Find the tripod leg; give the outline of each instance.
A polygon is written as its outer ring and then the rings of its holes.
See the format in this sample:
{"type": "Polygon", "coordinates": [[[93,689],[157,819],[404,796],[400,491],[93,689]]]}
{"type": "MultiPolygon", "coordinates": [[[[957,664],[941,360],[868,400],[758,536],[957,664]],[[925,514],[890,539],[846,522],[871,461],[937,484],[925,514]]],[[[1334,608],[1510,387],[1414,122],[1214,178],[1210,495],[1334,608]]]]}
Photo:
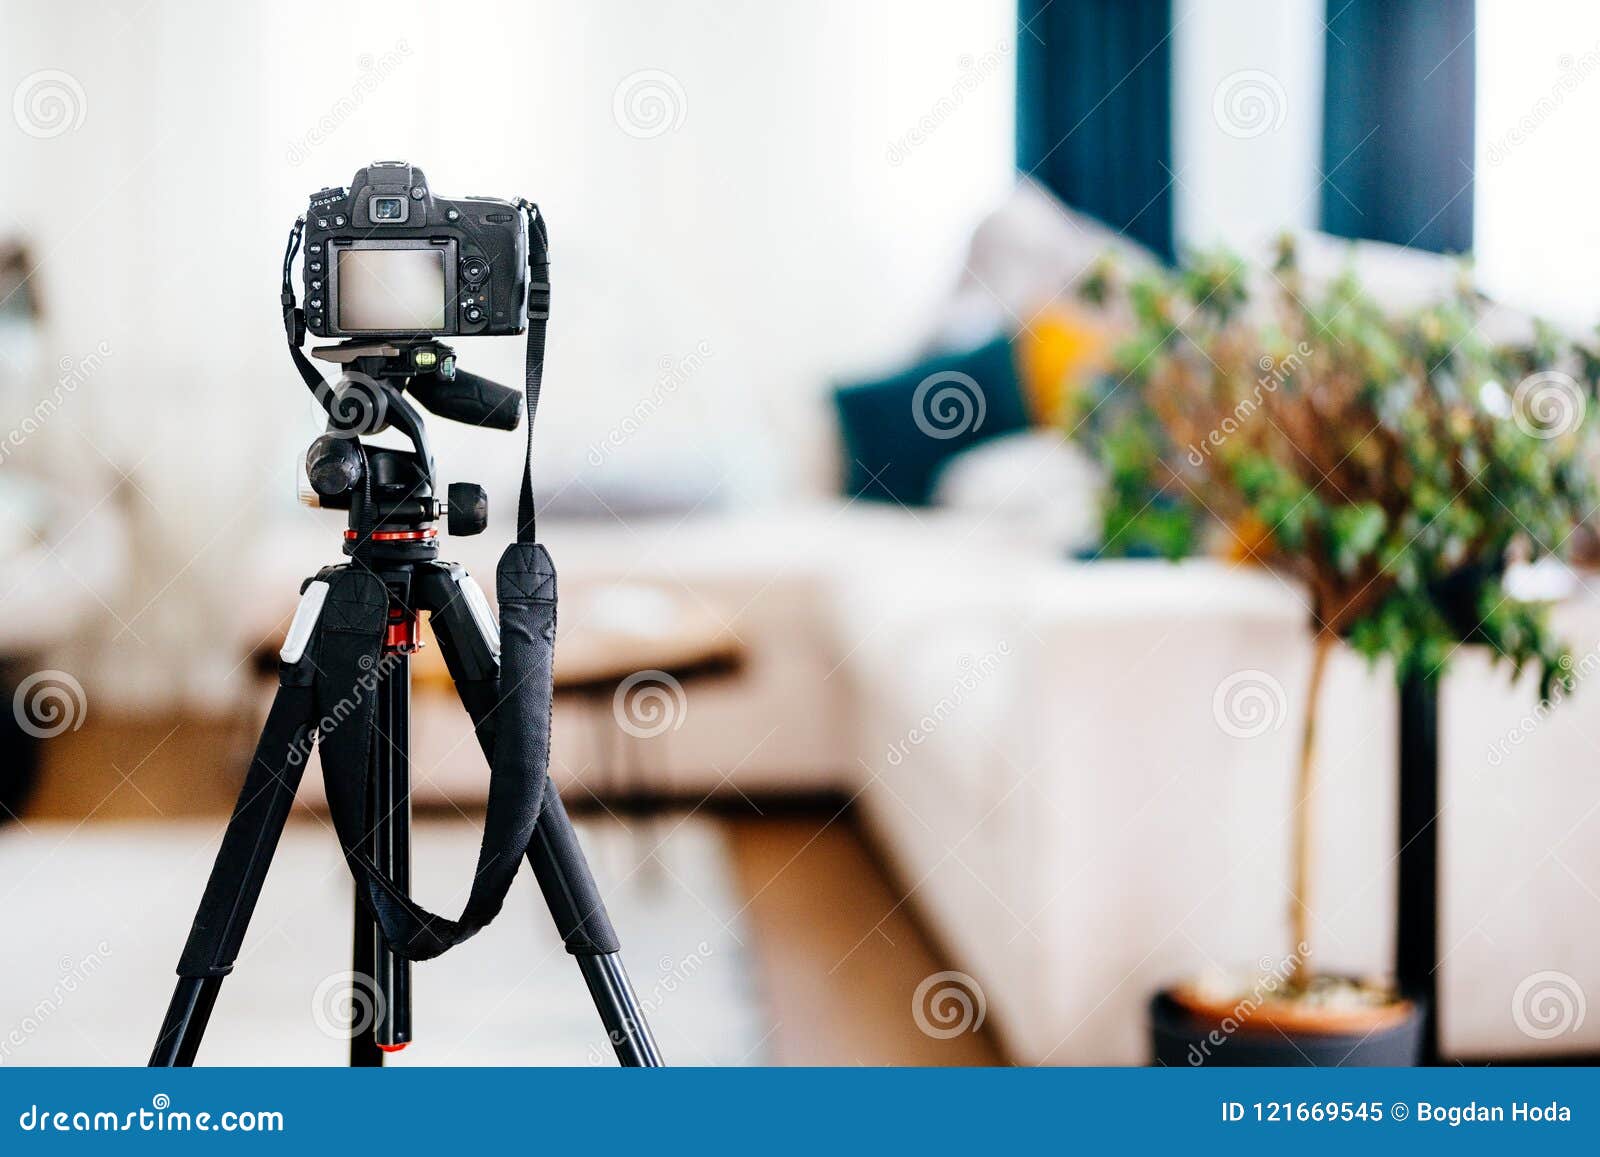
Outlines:
{"type": "Polygon", "coordinates": [[[569,950],[576,958],[619,1063],[625,1067],[661,1067],[664,1063],[620,957],[620,946],[568,816],[553,782],[549,782],[535,834],[527,854],[552,916],[569,950]]]}
{"type": "MultiPolygon", "coordinates": [[[[410,852],[409,735],[410,699],[410,667],[407,652],[395,650],[384,653],[384,667],[377,693],[368,814],[373,817],[369,848],[373,860],[401,889],[409,889],[410,852]]],[[[373,944],[371,969],[357,974],[357,984],[367,977],[371,978],[374,1019],[368,1034],[376,1052],[398,1052],[411,1041],[411,990],[412,962],[394,953],[378,936],[374,920],[364,921],[373,944]]],[[[358,912],[357,935],[364,925],[358,912]]],[[[352,1042],[352,1064],[357,1047],[352,1042]]]]}
{"type": "Polygon", "coordinates": [[[221,845],[177,969],[179,980],[149,1062],[151,1066],[192,1066],[224,977],[231,971],[290,810],[309,749],[311,688],[286,684],[280,687],[221,845]]]}
{"type": "Polygon", "coordinates": [[[384,1054],[377,1044],[372,1025],[363,1021],[359,1014],[366,998],[377,999],[373,980],[378,936],[376,923],[359,898],[354,898],[352,986],[368,985],[368,991],[364,994],[358,991],[352,994],[351,1002],[354,1018],[349,1043],[349,1067],[382,1067],[384,1054]]]}
{"type": "MultiPolygon", "coordinates": [[[[664,1064],[618,954],[620,947],[588,865],[554,783],[546,780],[541,812],[527,855],[551,914],[570,954],[575,956],[620,1064],[630,1067],[657,1067],[664,1064]]],[[[417,571],[417,604],[429,610],[436,640],[486,756],[493,762],[497,722],[494,712],[500,698],[497,638],[493,638],[494,623],[481,592],[461,568],[439,564],[417,571]]]]}

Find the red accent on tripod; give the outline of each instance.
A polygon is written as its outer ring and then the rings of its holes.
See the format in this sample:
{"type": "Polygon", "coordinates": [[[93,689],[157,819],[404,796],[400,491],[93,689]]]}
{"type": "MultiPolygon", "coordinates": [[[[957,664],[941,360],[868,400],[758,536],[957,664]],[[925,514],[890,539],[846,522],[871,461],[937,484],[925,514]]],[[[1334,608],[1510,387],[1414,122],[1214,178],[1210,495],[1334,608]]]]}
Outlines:
{"type": "Polygon", "coordinates": [[[420,649],[418,615],[401,607],[392,607],[389,612],[389,620],[384,641],[384,651],[389,652],[411,653],[420,649]]]}
{"type": "MultiPolygon", "coordinates": [[[[369,536],[372,541],[420,541],[437,537],[437,528],[427,528],[419,530],[397,531],[375,531],[369,536]]],[[[345,529],[344,536],[347,541],[354,541],[359,537],[358,532],[353,529],[345,529]]]]}

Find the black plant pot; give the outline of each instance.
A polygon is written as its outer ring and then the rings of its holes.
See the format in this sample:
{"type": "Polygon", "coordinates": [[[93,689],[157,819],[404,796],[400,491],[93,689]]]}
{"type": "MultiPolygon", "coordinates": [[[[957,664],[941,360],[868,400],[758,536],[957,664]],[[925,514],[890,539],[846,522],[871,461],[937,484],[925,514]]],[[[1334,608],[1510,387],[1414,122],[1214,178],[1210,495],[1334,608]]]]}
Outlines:
{"type": "Polygon", "coordinates": [[[1405,1019],[1367,1033],[1286,1031],[1268,1026],[1241,1025],[1202,1017],[1163,991],[1154,997],[1149,1008],[1153,1063],[1172,1067],[1239,1066],[1333,1067],[1414,1066],[1421,1061],[1424,1020],[1420,1008],[1413,1003],[1405,1019]]]}

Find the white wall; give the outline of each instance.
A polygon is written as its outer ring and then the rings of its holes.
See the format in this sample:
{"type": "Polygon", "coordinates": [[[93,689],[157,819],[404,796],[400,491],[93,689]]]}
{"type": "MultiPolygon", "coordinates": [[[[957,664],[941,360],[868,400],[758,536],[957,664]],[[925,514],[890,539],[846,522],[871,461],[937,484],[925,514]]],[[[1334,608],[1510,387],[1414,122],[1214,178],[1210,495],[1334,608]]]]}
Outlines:
{"type": "Polygon", "coordinates": [[[1321,139],[1324,33],[1322,0],[1179,0],[1174,6],[1173,59],[1173,121],[1175,228],[1181,245],[1210,247],[1222,244],[1249,252],[1285,229],[1315,228],[1319,217],[1318,172],[1321,139]]]}
{"type": "Polygon", "coordinates": [[[1503,0],[1480,0],[1477,11],[1477,152],[1475,170],[1475,246],[1479,281],[1493,296],[1572,326],[1588,328],[1600,318],[1600,219],[1595,212],[1594,193],[1600,169],[1594,146],[1594,129],[1600,114],[1600,10],[1588,0],[1546,0],[1538,6],[1539,20],[1529,20],[1527,5],[1503,0]]]}
{"type": "MultiPolygon", "coordinates": [[[[934,305],[953,281],[970,228],[1012,184],[1013,2],[712,4],[679,0],[602,4],[373,2],[234,6],[171,0],[136,5],[3,0],[2,96],[67,73],[68,128],[39,115],[0,123],[0,226],[29,234],[41,258],[38,279],[52,313],[44,366],[107,344],[112,354],[40,436],[81,462],[89,502],[127,471],[123,497],[143,528],[141,574],[118,613],[156,644],[126,658],[158,685],[174,665],[158,641],[179,638],[188,619],[229,613],[218,591],[236,566],[230,542],[265,514],[290,519],[294,464],[318,425],[282,349],[275,297],[284,235],[309,193],[378,158],[422,163],[438,192],[529,195],[551,220],[556,300],[539,434],[541,483],[555,489],[657,386],[663,368],[701,350],[704,362],[606,463],[607,472],[702,471],[748,501],[831,484],[829,377],[889,363],[917,344],[934,305]],[[955,91],[971,61],[1001,47],[1005,67],[970,90],[922,143],[891,156],[892,146],[955,91]],[[641,70],[669,103],[663,132],[617,117],[618,89],[641,70]]],[[[485,481],[504,512],[519,463],[519,439],[432,423],[444,476],[485,481]]],[[[486,339],[461,343],[468,367],[519,385],[522,342],[486,339]]]]}

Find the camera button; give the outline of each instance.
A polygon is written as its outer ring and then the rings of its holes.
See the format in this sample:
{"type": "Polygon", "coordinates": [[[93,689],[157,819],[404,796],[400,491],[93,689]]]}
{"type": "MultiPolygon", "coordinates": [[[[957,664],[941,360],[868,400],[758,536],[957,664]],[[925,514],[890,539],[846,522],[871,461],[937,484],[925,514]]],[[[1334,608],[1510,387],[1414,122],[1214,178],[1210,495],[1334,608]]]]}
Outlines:
{"type": "Polygon", "coordinates": [[[334,225],[341,227],[343,226],[348,222],[345,216],[341,214],[334,218],[334,225]]]}
{"type": "Polygon", "coordinates": [[[308,252],[315,254],[319,254],[323,251],[323,246],[321,242],[314,242],[308,246],[308,252]]]}
{"type": "Polygon", "coordinates": [[[446,216],[448,220],[453,222],[458,220],[460,217],[460,212],[456,209],[452,208],[447,211],[446,216]]]}
{"type": "Polygon", "coordinates": [[[464,315],[467,321],[471,323],[476,323],[482,320],[483,316],[483,311],[475,306],[470,306],[465,310],[464,315]]]}
{"type": "Polygon", "coordinates": [[[318,228],[327,228],[329,224],[327,217],[320,217],[316,219],[318,228]]]}

